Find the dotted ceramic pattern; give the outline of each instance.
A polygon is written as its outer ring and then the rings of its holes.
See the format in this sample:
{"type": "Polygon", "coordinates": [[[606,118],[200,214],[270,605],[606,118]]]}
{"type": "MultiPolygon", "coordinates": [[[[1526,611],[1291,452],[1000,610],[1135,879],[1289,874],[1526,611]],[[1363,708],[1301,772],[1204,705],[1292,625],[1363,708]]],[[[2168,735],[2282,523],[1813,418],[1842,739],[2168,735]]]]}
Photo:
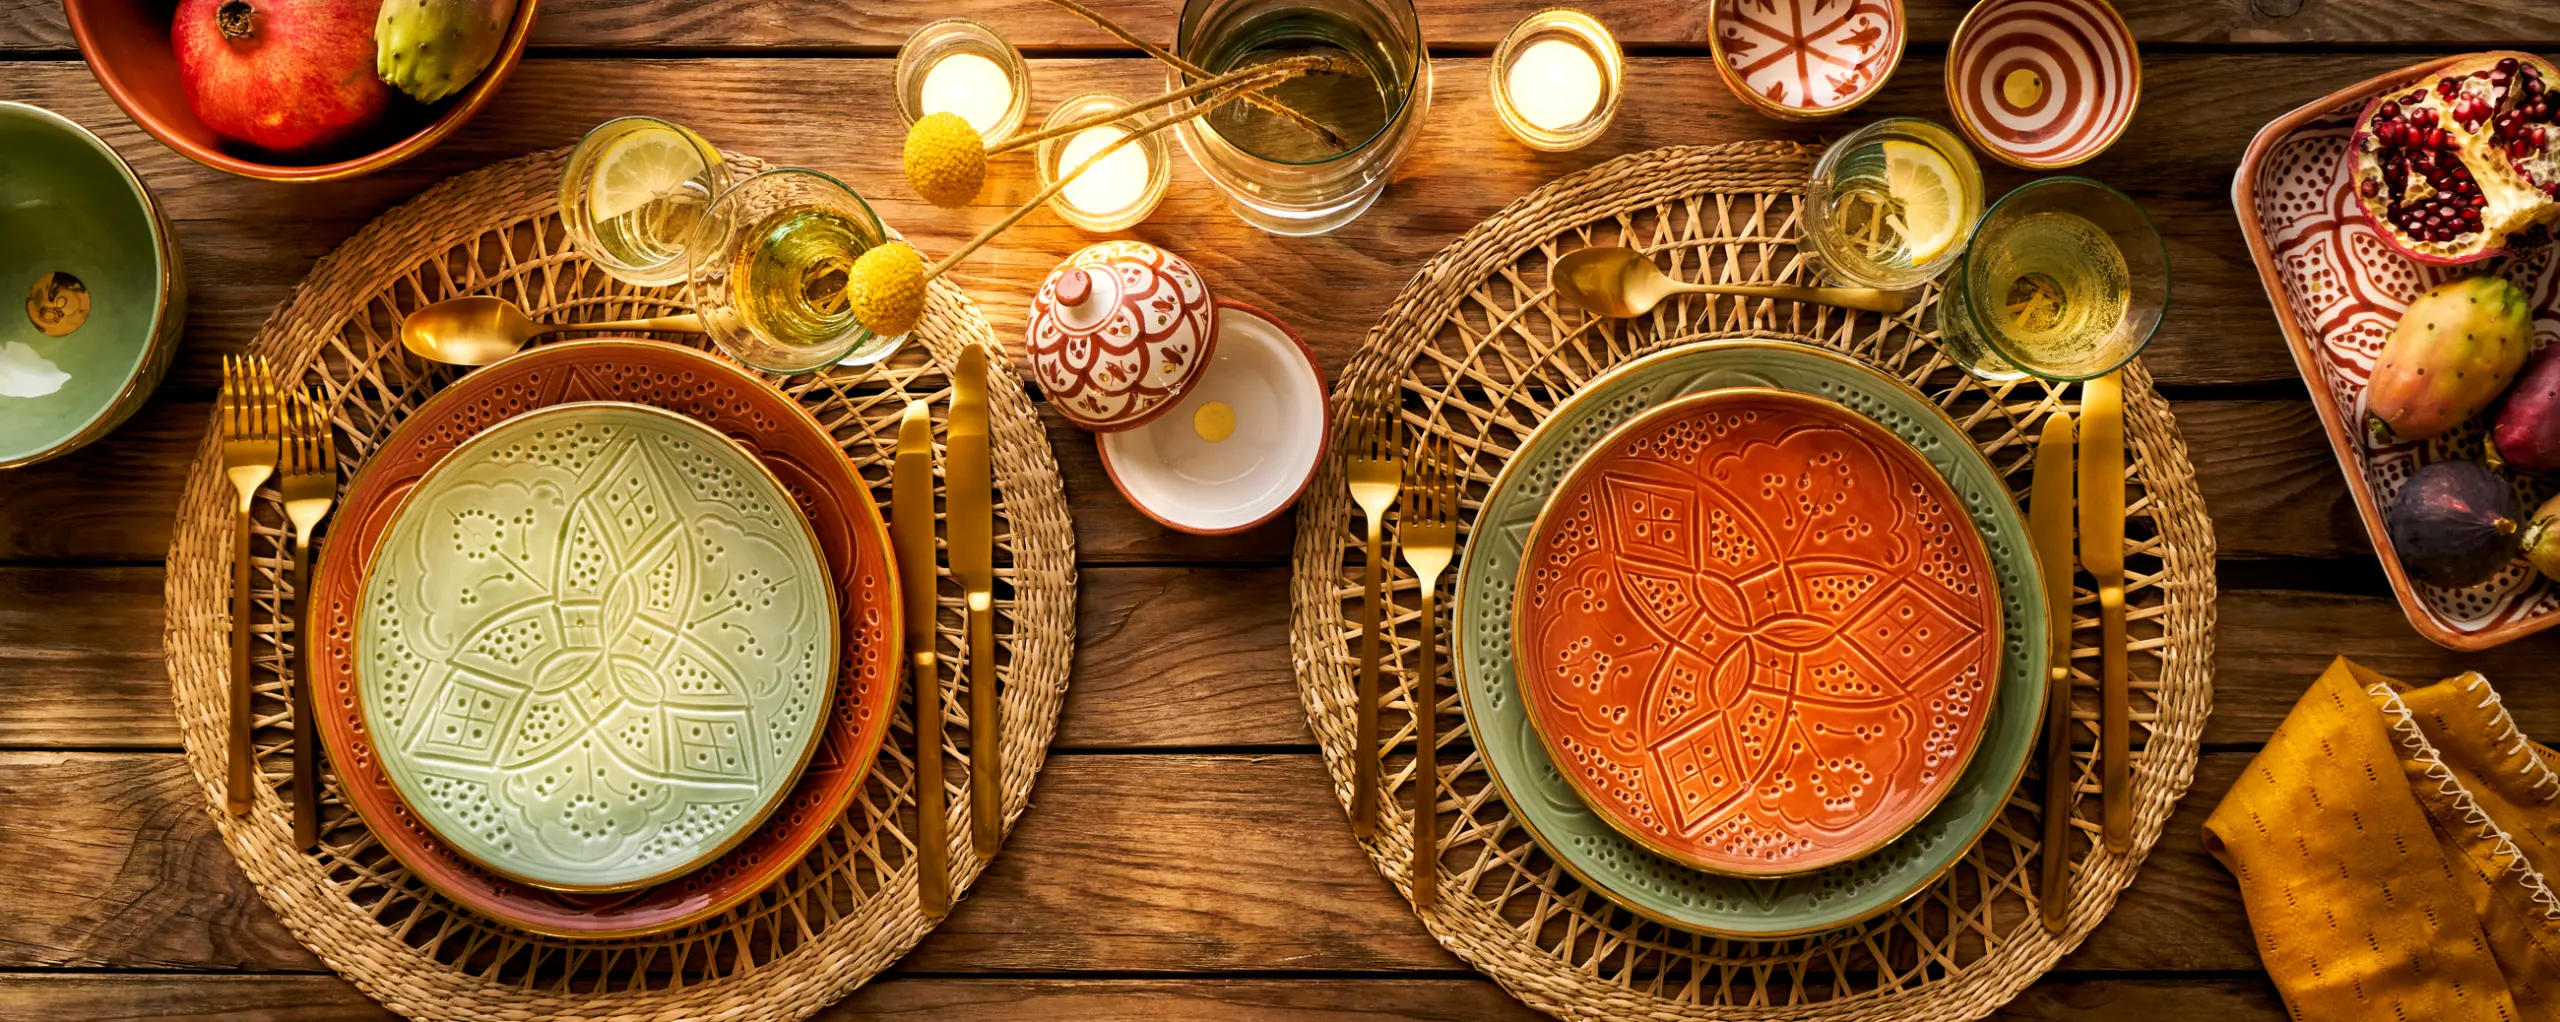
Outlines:
{"type": "Polygon", "coordinates": [[[808,525],[779,481],[735,442],[672,412],[621,403],[575,403],[543,409],[494,426],[453,450],[409,491],[367,573],[356,639],[360,699],[375,749],[410,808],[453,847],[497,873],[558,890],[614,890],[659,882],[717,856],[764,819],[796,780],[826,721],[838,651],[831,577],[808,525]]]}
{"type": "Polygon", "coordinates": [[[1652,918],[1702,932],[1739,937],[1785,936],[1854,922],[1894,906],[1951,866],[1993,818],[2023,772],[2041,725],[2044,688],[2040,574],[2021,518],[2005,498],[1999,477],[1941,411],[1888,378],[1817,350],[1776,342],[1700,342],[1628,362],[1580,392],[1538,427],[1487,490],[1453,588],[1453,665],[1470,730],[1483,736],[1485,766],[1523,820],[1570,870],[1652,918]],[[1756,880],[1701,872],[1635,841],[1600,815],[1557,767],[1521,693],[1513,649],[1516,579],[1539,517],[1577,464],[1606,437],[1656,409],[1688,397],[1738,388],[1771,388],[1835,401],[1883,426],[1918,454],[1960,501],[1989,561],[1985,574],[1997,580],[1997,613],[2009,624],[1997,649],[1998,698],[1989,702],[1973,756],[1933,809],[1907,833],[1874,854],[1792,878],[1756,880]]]}
{"type": "Polygon", "coordinates": [[[1109,241],[1082,248],[1050,273],[1036,292],[1026,326],[1029,361],[1051,404],[1066,418],[1089,431],[1106,432],[1133,429],[1171,409],[1210,363],[1216,340],[1216,307],[1205,280],[1181,257],[1140,241],[1109,241]]]}
{"type": "Polygon", "coordinates": [[[1952,45],[1946,76],[1948,99],[1962,129],[1987,152],[2006,163],[2032,169],[2054,169],[2084,162],[2110,147],[2130,122],[2139,99],[2141,80],[2139,55],[2132,32],[2105,0],[1989,0],[1968,13],[1952,45]],[[2013,77],[2024,74],[2019,91],[2009,89],[2013,77]]]}
{"type": "Polygon", "coordinates": [[[1954,785],[1981,737],[2000,668],[2001,610],[1980,534],[1937,471],[1901,439],[1839,404],[1791,390],[1735,387],[1659,404],[1587,450],[1542,506],[1529,547],[1519,555],[1511,635],[1523,702],[1551,757],[1601,818],[1642,845],[1711,873],[1766,877],[1813,872],[1872,852],[1914,826],[1954,785]]]}
{"type": "Polygon", "coordinates": [[[1737,92],[1768,112],[1791,116],[1816,116],[1837,113],[1856,106],[1878,89],[1897,66],[1904,47],[1902,0],[1708,0],[1715,5],[1711,33],[1720,71],[1737,92]]]}
{"type": "MultiPolygon", "coordinates": [[[[2264,239],[2253,247],[2273,303],[2293,340],[2296,361],[2313,390],[2355,499],[2369,522],[2377,522],[2415,468],[2431,461],[2478,456],[2483,434],[2477,419],[2434,441],[2375,449],[2363,437],[2364,392],[2380,348],[2411,301],[2434,285],[2487,270],[2503,275],[2530,296],[2536,347],[2560,338],[2560,264],[2549,246],[2519,246],[2516,257],[2468,267],[2431,267],[2394,253],[2371,229],[2351,191],[2346,156],[2355,118],[2371,99],[2429,75],[2414,69],[2307,106],[2261,134],[2234,187],[2244,195],[2243,226],[2264,239]]],[[[2408,576],[2377,529],[2374,543],[2413,623],[2438,643],[2480,649],[2560,622],[2560,590],[2519,559],[2483,585],[2457,589],[2432,586],[2408,576]]],[[[2552,484],[2530,473],[2511,473],[2524,508],[2534,508],[2553,493],[2552,484]]]]}
{"type": "MultiPolygon", "coordinates": [[[[2131,655],[2133,844],[2120,854],[2103,848],[2091,750],[2098,742],[2096,594],[2075,584],[2070,767],[2066,840],[2075,880],[2059,933],[2038,922],[2044,773],[2035,762],[2018,788],[1958,790],[1938,810],[1967,813],[1981,828],[1946,834],[1930,819],[1879,854],[1918,890],[1907,897],[1869,885],[1847,896],[1889,906],[1871,917],[1794,936],[1744,939],[1665,921],[1670,912],[1775,930],[1769,898],[1809,920],[1855,918],[1804,876],[1706,894],[1691,870],[1615,866],[1627,889],[1604,889],[1576,871],[1608,854],[1569,830],[1539,831],[1532,798],[1505,799],[1503,758],[1539,745],[1527,727],[1496,735],[1442,686],[1427,700],[1414,675],[1425,636],[1447,641],[1467,700],[1482,694],[1463,663],[1478,653],[1447,619],[1427,631],[1419,613],[1419,583],[1400,560],[1401,518],[1387,518],[1378,830],[1361,845],[1388,881],[1409,892],[1418,751],[1438,759],[1439,867],[1423,874],[1440,895],[1419,919],[1442,944],[1534,1009],[1575,1022],[1955,1022],[1989,1014],[2048,971],[2102,921],[2134,879],[2192,778],[2211,696],[2215,542],[2177,425],[2138,359],[2122,371],[2127,442],[2126,599],[2131,655]],[[1438,748],[1415,749],[1414,710],[1438,714],[1438,748]],[[1945,854],[1941,869],[1904,862],[1923,846],[1945,854]]],[[[1683,294],[1627,321],[1594,318],[1557,299],[1547,280],[1557,258],[1579,247],[1624,245],[1649,253],[1674,280],[1729,283],[1819,283],[1818,266],[1798,244],[1803,184],[1816,152],[1790,143],[1662,148],[1609,161],[1536,188],[1453,241],[1418,271],[1335,378],[1336,415],[1392,410],[1407,432],[1449,442],[1464,489],[1458,519],[1461,556],[1510,529],[1483,528],[1487,487],[1520,460],[1539,430],[1628,363],[1699,341],[1770,337],[1851,358],[1911,387],[1943,412],[1996,472],[2005,504],[2026,490],[2034,440],[2048,414],[2076,411],[2077,387],[2030,380],[1988,384],[1957,370],[1938,348],[1928,304],[1891,316],[1766,300],[1683,294]]],[[[1340,803],[1352,804],[1366,529],[1345,485],[1345,455],[1361,438],[1340,435],[1299,503],[1292,580],[1292,654],[1301,697],[1340,803]]],[[[1999,697],[1974,764],[2025,759],[2040,725],[2030,700],[1999,697]],[[2021,708],[2012,745],[2000,745],[2013,702],[2021,708]]],[[[1985,544],[1992,559],[2032,556],[2023,541],[1985,544]]],[[[2025,635],[2004,633],[2004,657],[2027,652],[2025,635]]],[[[1593,822],[1591,832],[1633,847],[1615,830],[1593,822]]],[[[1559,775],[1552,788],[1579,805],[1559,775]]]]}
{"type": "MultiPolygon", "coordinates": [[[[879,752],[856,765],[813,760],[853,781],[842,810],[806,815],[814,840],[769,879],[717,864],[622,899],[704,884],[687,899],[742,882],[751,893],[675,930],[603,939],[554,937],[510,926],[454,900],[386,849],[382,835],[346,805],[350,788],[335,757],[323,763],[320,849],[308,853],[294,842],[287,792],[293,753],[288,691],[302,636],[291,609],[290,536],[272,486],[255,501],[250,564],[255,787],[248,816],[223,814],[233,498],[211,436],[197,449],[179,505],[169,560],[165,649],[186,757],[225,843],[260,898],[317,958],[392,1011],[413,1017],[480,1022],[607,1018],[651,1022],[707,1018],[783,1022],[811,1017],[891,966],[936,925],[919,911],[914,817],[919,794],[937,790],[951,810],[948,855],[954,895],[965,895],[991,864],[969,840],[970,688],[1002,679],[1004,787],[1000,803],[1007,831],[1027,810],[1063,705],[1076,630],[1074,542],[1059,473],[1036,409],[1008,361],[991,364],[988,391],[995,486],[995,660],[978,663],[965,647],[963,593],[948,573],[938,574],[933,635],[945,728],[939,737],[949,772],[935,784],[914,773],[912,719],[901,698],[882,705],[879,752]]],[[[289,386],[317,386],[349,470],[372,477],[374,454],[439,393],[498,369],[456,370],[408,356],[396,337],[400,319],[423,304],[460,294],[497,294],[546,322],[620,319],[691,312],[680,291],[629,287],[606,276],[574,251],[555,211],[565,148],[507,161],[447,181],[382,215],[320,261],[248,347],[272,359],[289,386]]],[[[950,281],[935,281],[908,347],[875,367],[751,378],[773,396],[799,405],[833,463],[848,468],[875,503],[886,503],[898,424],[909,400],[928,400],[940,431],[961,346],[999,344],[980,311],[950,281]]],[[[604,894],[520,901],[555,913],[591,911],[604,894]]],[[[709,359],[696,335],[647,342],[709,359]]],[[[770,821],[731,854],[772,845],[770,821]]],[[[315,557],[325,562],[342,520],[334,515],[315,557]]],[[[732,154],[731,163],[752,174],[763,162],[732,154]]],[[[707,402],[696,376],[681,400],[707,402]]]]}

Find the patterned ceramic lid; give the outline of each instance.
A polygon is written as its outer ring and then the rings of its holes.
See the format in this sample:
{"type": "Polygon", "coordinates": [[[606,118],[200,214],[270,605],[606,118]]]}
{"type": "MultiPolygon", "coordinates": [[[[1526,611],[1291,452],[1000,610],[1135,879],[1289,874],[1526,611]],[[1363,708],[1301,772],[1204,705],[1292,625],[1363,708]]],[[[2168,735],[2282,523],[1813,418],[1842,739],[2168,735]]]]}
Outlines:
{"type": "Polygon", "coordinates": [[[1056,408],[1071,421],[1094,432],[1115,432],[1140,426],[1173,407],[1209,364],[1215,341],[1215,305],[1204,279],[1182,258],[1144,242],[1114,241],[1092,245],[1073,254],[1046,278],[1033,300],[1026,331],[1033,374],[1056,408]]]}

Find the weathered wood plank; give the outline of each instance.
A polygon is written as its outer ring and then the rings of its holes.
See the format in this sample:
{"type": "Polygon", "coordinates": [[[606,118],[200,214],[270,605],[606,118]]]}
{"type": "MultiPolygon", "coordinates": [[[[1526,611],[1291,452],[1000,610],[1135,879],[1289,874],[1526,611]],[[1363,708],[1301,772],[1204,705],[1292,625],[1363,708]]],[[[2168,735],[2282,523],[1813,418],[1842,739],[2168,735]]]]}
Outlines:
{"type": "MultiPolygon", "coordinates": [[[[750,4],[702,4],[668,0],[547,0],[532,44],[538,48],[625,52],[784,49],[818,52],[889,52],[915,28],[949,12],[941,7],[885,0],[765,0],[750,4]]],[[[2519,45],[2560,40],[2560,18],[2535,0],[2452,0],[2430,4],[2422,16],[2384,0],[2127,0],[2116,5],[2144,44],[2519,45]]],[[[1596,9],[1625,44],[1703,50],[1709,37],[1706,5],[1688,0],[1615,0],[1596,9]]],[[[1039,0],[976,0],[966,13],[1002,28],[1016,44],[1034,52],[1053,47],[1121,49],[1115,39],[1039,0]]],[[[1426,41],[1439,48],[1479,51],[1489,48],[1543,0],[1465,0],[1420,3],[1426,41]]],[[[66,20],[52,0],[10,0],[0,4],[0,52],[61,51],[74,45],[66,20]]],[[[1150,40],[1171,41],[1180,4],[1147,0],[1096,0],[1091,5],[1150,40]]],[[[1909,0],[1909,35],[1915,45],[1945,44],[1969,5],[1959,0],[1909,0]]]]}
{"type": "MultiPolygon", "coordinates": [[[[1508,996],[1489,979],[1397,979],[1360,977],[1250,980],[907,977],[892,973],[815,1016],[824,1022],[890,1018],[927,1018],[943,1022],[1008,1022],[1029,1017],[1061,1022],[1120,1022],[1139,1017],[1175,1022],[1337,1022],[1348,1019],[1425,1022],[1536,1022],[1547,1018],[1508,996]]],[[[0,1021],[25,1022],[152,1020],[172,1022],[354,1022],[396,1019],[339,978],[324,975],[50,974],[0,974],[0,1021]]],[[[1995,1022],[2066,1022],[2140,1017],[2158,1022],[2277,1022],[2286,1016],[2276,996],[2264,979],[2221,977],[2188,980],[2092,978],[2074,974],[2047,978],[2028,989],[2012,1004],[1988,1017],[1995,1022]]]]}
{"type": "MultiPolygon", "coordinates": [[[[904,964],[918,971],[1411,971],[1464,967],[1429,937],[1354,845],[1317,756],[1061,754],[1049,760],[1028,815],[975,893],[904,964]]],[[[0,905],[0,968],[164,968],[310,971],[318,965],[259,902],[215,835],[209,809],[177,753],[0,753],[0,905]]],[[[2257,961],[2232,882],[2197,839],[2202,821],[2248,760],[2246,751],[2207,754],[2194,786],[2131,890],[2068,966],[2080,970],[2252,970],[2257,961]]]]}
{"type": "MultiPolygon", "coordinates": [[[[823,167],[855,183],[928,251],[945,249],[1036,190],[1025,160],[1002,158],[983,203],[964,211],[935,210],[910,197],[896,166],[900,129],[885,102],[889,62],[873,59],[538,60],[530,61],[491,108],[437,150],[383,174],[348,182],[293,187],[247,181],[202,168],[170,152],[129,124],[78,63],[40,62],[0,68],[0,97],[48,105],[100,130],[143,171],[177,221],[196,295],[175,384],[207,388],[216,378],[217,356],[243,344],[316,259],[376,214],[447,176],[530,150],[570,144],[599,119],[640,109],[677,114],[720,143],[787,163],[823,167]],[[685,96],[681,112],[633,103],[633,95],[685,96]],[[812,110],[827,111],[829,131],[807,130],[812,110]]],[[[1482,58],[1437,60],[1435,104],[1425,137],[1382,203],[1360,221],[1323,239],[1280,239],[1257,233],[1230,214],[1194,167],[1177,167],[1169,199],[1134,235],[1167,244],[1198,263],[1223,296],[1249,301],[1289,318],[1336,371],[1415,271],[1458,234],[1544,181],[1620,154],[1668,144],[1837,137],[1849,124],[1787,125],[1745,111],[1705,63],[1688,57],[1633,60],[1629,103],[1615,128],[1595,145],[1573,154],[1535,154],[1505,138],[1489,112],[1482,58]]],[[[2161,223],[2178,277],[2177,303],[2146,360],[2166,384],[2290,382],[2296,378],[2227,201],[2233,162],[2257,127],[2296,104],[2402,61],[2393,55],[2164,55],[2146,62],[2146,98],[2126,143],[2080,169],[2132,191],[2161,223]]],[[[1005,337],[1017,336],[1030,291],[1050,265],[1091,239],[1041,211],[955,271],[1005,337]]],[[[1034,78],[1043,105],[1095,88],[1142,96],[1162,88],[1154,66],[1138,60],[1040,60],[1034,78]]],[[[1946,116],[1936,57],[1917,57],[1861,115],[1946,116]]],[[[2004,168],[1991,174],[1995,193],[2028,177],[2004,168]]]]}
{"type": "MultiPolygon", "coordinates": [[[[1305,748],[1310,742],[1290,668],[1286,567],[1087,567],[1083,572],[1078,646],[1069,701],[1055,746],[1062,749],[1115,750],[1258,747],[1305,748]]],[[[0,568],[0,719],[0,748],[175,748],[178,743],[159,646],[162,623],[160,570],[139,568],[0,568]]],[[[2204,736],[2208,744],[2248,746],[2261,742],[2330,659],[2341,654],[2396,676],[2422,681],[2477,669],[2502,682],[2508,706],[2531,735],[2560,735],[2560,689],[2539,684],[2560,646],[2560,634],[2528,638],[2484,653],[2461,654],[2433,645],[2409,628],[2395,603],[2382,597],[2273,590],[2226,590],[2218,606],[2214,712],[2204,736]]]]}

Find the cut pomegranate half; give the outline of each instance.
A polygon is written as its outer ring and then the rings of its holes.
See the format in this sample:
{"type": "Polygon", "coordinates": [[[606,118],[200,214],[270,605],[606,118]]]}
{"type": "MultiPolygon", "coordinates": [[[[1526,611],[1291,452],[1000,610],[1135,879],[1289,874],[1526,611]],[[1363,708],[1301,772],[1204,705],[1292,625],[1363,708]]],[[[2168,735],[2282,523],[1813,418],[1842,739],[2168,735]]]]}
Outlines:
{"type": "Polygon", "coordinates": [[[2535,225],[2560,221],[2560,69],[2528,53],[2492,52],[2450,63],[2433,82],[2420,82],[2372,101],[2359,118],[2351,143],[2356,194],[2361,208],[2378,234],[2409,258],[2431,264],[2461,264],[2502,255],[2509,236],[2535,225]]]}

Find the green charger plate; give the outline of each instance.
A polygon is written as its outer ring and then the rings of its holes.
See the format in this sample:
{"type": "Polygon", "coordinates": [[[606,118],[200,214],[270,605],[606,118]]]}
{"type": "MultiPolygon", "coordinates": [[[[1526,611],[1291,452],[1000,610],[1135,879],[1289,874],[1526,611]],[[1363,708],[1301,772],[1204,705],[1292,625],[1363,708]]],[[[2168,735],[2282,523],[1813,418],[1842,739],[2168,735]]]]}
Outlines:
{"type": "Polygon", "coordinates": [[[687,417],[649,406],[587,401],[544,408],[501,422],[451,451],[405,495],[367,570],[355,639],[363,717],[388,774],[413,812],[461,853],[505,877],[561,891],[615,891],[663,881],[717,857],[756,828],[793,786],[827,721],[840,642],[834,588],[815,533],[779,480],[738,444],[687,417]]]}
{"type": "Polygon", "coordinates": [[[1923,395],[1863,364],[1820,349],[1776,339],[1700,342],[1646,356],[1599,377],[1541,423],[1497,477],[1472,528],[1454,594],[1455,668],[1467,718],[1495,782],[1518,817],[1567,870],[1645,918],[1687,930],[1742,939],[1775,939],[1845,926],[1887,911],[1917,893],[1957,863],[1996,819],[2021,777],[2043,720],[2047,639],[2041,576],[2026,526],[2000,477],[1958,426],[1923,395]],[[1762,881],[1705,874],[1646,850],[1591,812],[1550,759],[1521,704],[1511,658],[1512,591],[1522,551],[1549,496],[1586,452],[1619,425],[1646,410],[1686,394],[1737,386],[1766,387],[1817,395],[1850,407],[1901,436],[1944,476],[1981,532],[1999,584],[2005,631],[1998,690],[1978,751],[1943,802],[1907,834],[1870,856],[1801,876],[1762,881]]]}

